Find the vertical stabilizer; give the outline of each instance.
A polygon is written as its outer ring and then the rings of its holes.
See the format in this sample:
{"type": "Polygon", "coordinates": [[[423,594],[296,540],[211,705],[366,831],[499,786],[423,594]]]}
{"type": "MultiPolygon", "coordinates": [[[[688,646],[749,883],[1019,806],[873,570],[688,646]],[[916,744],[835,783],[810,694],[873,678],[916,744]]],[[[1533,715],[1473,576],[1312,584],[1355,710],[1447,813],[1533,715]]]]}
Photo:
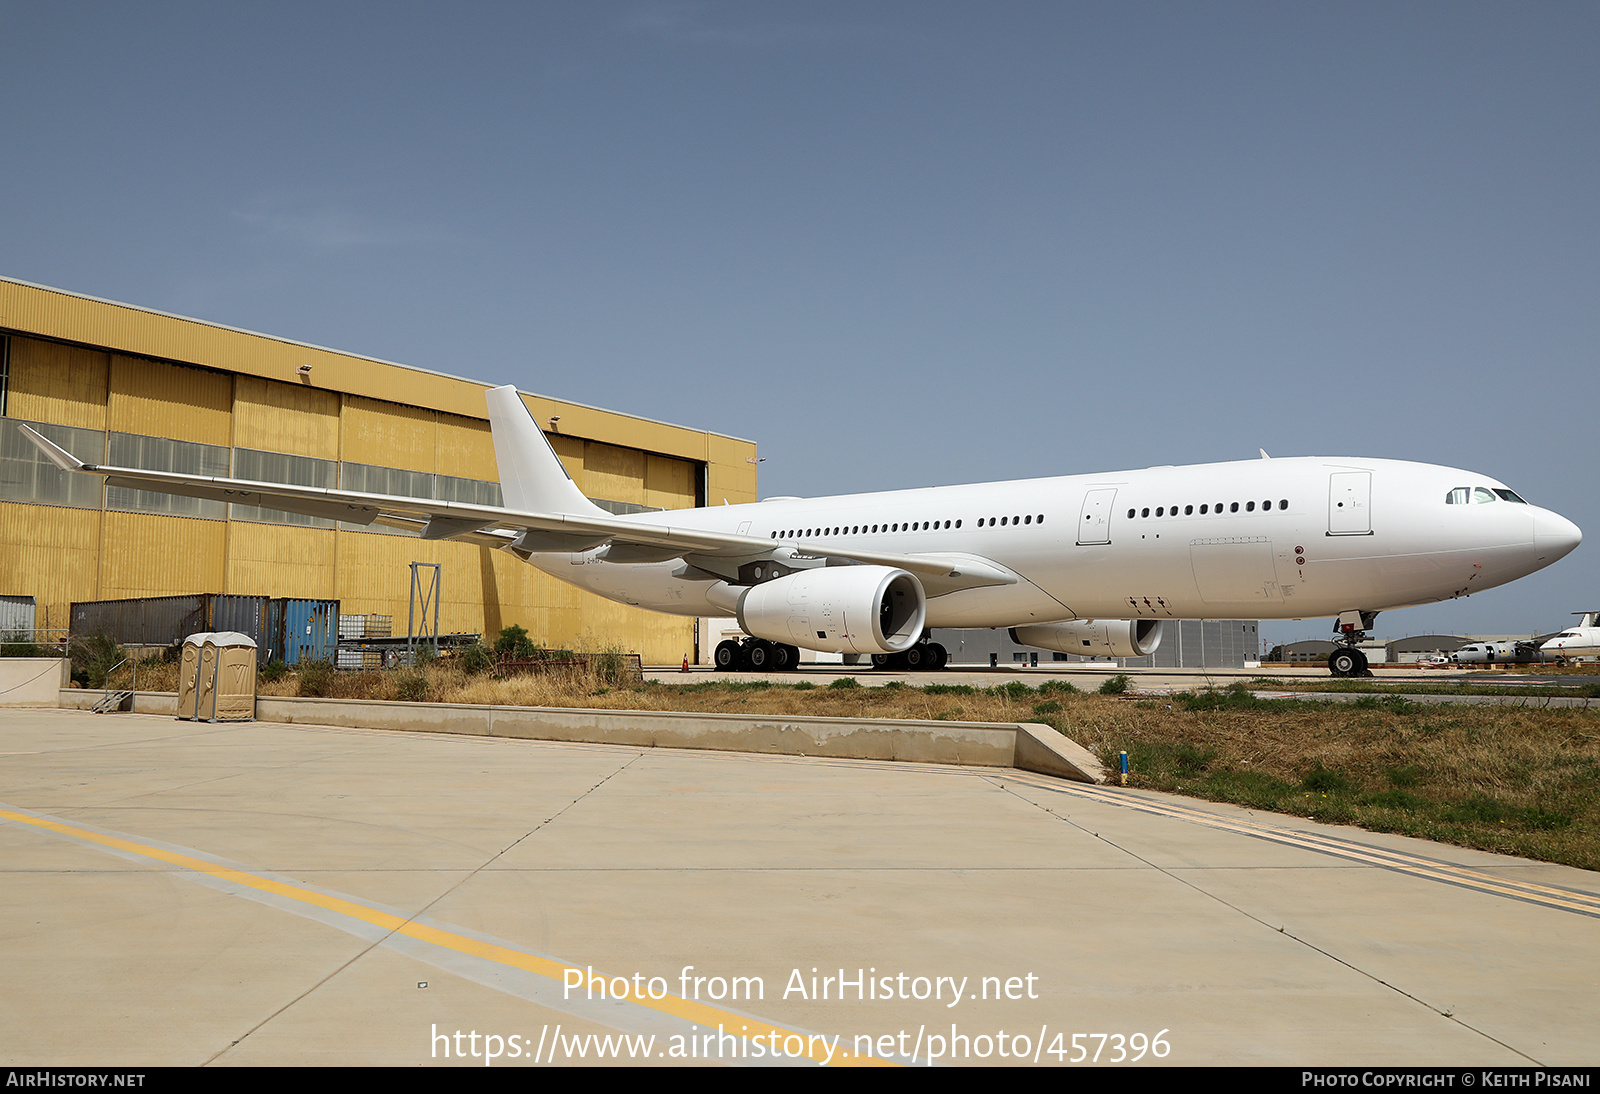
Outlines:
{"type": "Polygon", "coordinates": [[[512,385],[488,389],[486,397],[504,504],[508,508],[525,512],[584,515],[606,515],[579,491],[512,385]]]}

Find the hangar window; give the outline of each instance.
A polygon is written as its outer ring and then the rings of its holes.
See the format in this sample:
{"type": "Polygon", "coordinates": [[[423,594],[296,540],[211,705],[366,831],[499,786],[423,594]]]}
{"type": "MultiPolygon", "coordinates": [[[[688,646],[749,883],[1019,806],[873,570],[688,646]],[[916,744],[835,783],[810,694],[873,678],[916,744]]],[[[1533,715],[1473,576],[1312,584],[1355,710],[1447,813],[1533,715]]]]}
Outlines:
{"type": "MultiPolygon", "coordinates": [[[[504,504],[499,483],[440,474],[435,474],[435,499],[498,508],[504,504]]],[[[620,512],[614,506],[626,503],[614,503],[594,498],[597,505],[617,515],[622,515],[627,512],[656,511],[655,507],[632,505],[620,512]]]]}
{"type": "MultiPolygon", "coordinates": [[[[5,470],[0,476],[0,499],[79,508],[100,509],[102,497],[101,480],[92,476],[59,470],[15,427],[18,419],[8,419],[5,428],[0,430],[0,466],[5,470]]],[[[105,433],[97,430],[34,422],[24,423],[87,462],[102,462],[105,449],[105,433]]]]}
{"type": "MultiPolygon", "coordinates": [[[[324,488],[337,487],[338,465],[335,461],[237,447],[234,451],[234,478],[324,488]]],[[[333,528],[335,522],[330,519],[313,517],[255,506],[233,505],[231,515],[234,520],[292,525],[320,528],[333,528]]]]}
{"type": "Polygon", "coordinates": [[[9,384],[9,336],[0,335],[0,417],[6,416],[9,384]]]}
{"type": "MultiPolygon", "coordinates": [[[[110,431],[107,460],[111,465],[227,478],[230,473],[230,449],[225,447],[110,431]]],[[[108,487],[106,493],[107,509],[189,516],[211,519],[226,519],[228,503],[121,487],[108,487]]]]}

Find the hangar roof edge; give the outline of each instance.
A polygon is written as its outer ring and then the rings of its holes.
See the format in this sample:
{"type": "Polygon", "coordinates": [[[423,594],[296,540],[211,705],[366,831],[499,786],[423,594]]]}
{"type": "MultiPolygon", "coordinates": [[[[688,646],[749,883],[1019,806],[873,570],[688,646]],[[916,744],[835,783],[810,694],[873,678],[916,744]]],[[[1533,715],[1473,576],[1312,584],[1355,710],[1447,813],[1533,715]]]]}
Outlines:
{"type": "MultiPolygon", "coordinates": [[[[0,274],[0,283],[8,284],[137,313],[278,343],[284,345],[400,369],[445,380],[486,387],[491,386],[486,382],[441,371],[316,344],[230,325],[40,284],[0,274]]],[[[753,445],[755,441],[729,434],[652,419],[632,413],[594,406],[543,393],[527,391],[518,386],[520,394],[598,413],[753,445]]],[[[0,317],[0,326],[6,326],[4,317],[0,317]]]]}

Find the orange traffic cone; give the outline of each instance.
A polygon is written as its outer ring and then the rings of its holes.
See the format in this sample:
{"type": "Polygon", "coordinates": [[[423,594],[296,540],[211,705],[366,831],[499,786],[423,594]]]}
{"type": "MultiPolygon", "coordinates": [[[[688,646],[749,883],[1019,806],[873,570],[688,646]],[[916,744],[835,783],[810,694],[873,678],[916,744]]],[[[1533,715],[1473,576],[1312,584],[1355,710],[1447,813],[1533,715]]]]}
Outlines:
{"type": "Polygon", "coordinates": [[[681,670],[682,673],[689,673],[690,669],[686,654],[683,659],[681,670]]]}

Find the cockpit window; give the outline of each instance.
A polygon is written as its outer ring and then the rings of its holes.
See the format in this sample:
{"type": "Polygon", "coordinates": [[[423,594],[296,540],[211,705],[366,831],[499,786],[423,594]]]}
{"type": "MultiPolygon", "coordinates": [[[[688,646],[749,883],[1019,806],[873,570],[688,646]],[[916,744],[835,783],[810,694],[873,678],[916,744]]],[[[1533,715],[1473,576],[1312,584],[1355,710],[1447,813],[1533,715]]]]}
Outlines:
{"type": "Polygon", "coordinates": [[[1495,493],[1487,488],[1479,487],[1474,489],[1473,496],[1474,503],[1488,503],[1496,500],[1495,493]]]}
{"type": "Polygon", "coordinates": [[[1447,504],[1468,504],[1470,501],[1470,488],[1466,487],[1457,487],[1448,492],[1445,500],[1447,504]]]}
{"type": "Polygon", "coordinates": [[[1504,500],[1515,503],[1526,504],[1525,500],[1509,489],[1495,488],[1494,493],[1504,500]]]}

